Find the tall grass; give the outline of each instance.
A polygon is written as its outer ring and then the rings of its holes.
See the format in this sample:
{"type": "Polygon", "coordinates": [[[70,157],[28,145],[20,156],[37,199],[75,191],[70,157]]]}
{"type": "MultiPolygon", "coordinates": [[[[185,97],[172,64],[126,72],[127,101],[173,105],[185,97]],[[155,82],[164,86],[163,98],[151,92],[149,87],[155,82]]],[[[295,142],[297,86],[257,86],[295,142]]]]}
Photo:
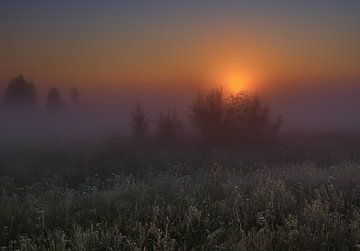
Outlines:
{"type": "Polygon", "coordinates": [[[270,168],[265,165],[250,169],[235,169],[216,162],[210,163],[187,175],[165,172],[140,176],[124,175],[113,175],[104,180],[91,175],[80,185],[75,188],[69,186],[58,176],[47,179],[42,179],[29,185],[20,185],[3,177],[0,188],[0,245],[3,249],[42,250],[334,250],[353,250],[360,249],[360,165],[356,162],[345,161],[325,168],[314,162],[304,162],[270,168]]]}

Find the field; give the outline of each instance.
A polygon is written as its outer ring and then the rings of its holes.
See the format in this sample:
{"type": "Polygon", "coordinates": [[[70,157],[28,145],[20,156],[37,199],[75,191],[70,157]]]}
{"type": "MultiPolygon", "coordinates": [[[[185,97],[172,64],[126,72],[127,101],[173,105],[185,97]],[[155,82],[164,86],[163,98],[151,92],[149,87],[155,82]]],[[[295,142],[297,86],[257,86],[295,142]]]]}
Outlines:
{"type": "Polygon", "coordinates": [[[86,152],[49,149],[45,151],[7,153],[2,156],[0,195],[0,250],[26,250],[353,250],[360,249],[360,161],[357,146],[342,146],[338,144],[314,145],[309,143],[302,145],[255,150],[240,150],[196,152],[192,151],[132,151],[106,149],[86,152]]]}

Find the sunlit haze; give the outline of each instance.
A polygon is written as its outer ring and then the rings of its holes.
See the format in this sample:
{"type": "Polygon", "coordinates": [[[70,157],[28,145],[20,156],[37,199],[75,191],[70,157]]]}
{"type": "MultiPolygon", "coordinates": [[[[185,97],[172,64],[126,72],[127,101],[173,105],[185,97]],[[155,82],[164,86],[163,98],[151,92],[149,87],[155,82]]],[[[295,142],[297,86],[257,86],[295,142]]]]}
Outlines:
{"type": "Polygon", "coordinates": [[[0,250],[164,250],[168,251],[185,250],[360,250],[360,0],[0,0],[0,250]]]}
{"type": "MultiPolygon", "coordinates": [[[[226,92],[233,93],[244,90],[261,93],[281,113],[286,113],[294,105],[287,102],[295,95],[302,103],[307,93],[315,92],[322,96],[323,102],[333,102],[323,97],[323,92],[348,93],[352,94],[358,91],[360,75],[360,14],[360,1],[354,1],[241,1],[57,1],[1,1],[0,6],[2,36],[0,42],[0,81],[4,89],[11,77],[21,74],[35,83],[41,95],[54,85],[66,94],[72,86],[78,87],[88,103],[120,103],[128,108],[140,99],[157,107],[165,103],[172,106],[182,106],[190,100],[197,91],[222,86],[226,92]]],[[[342,93],[344,100],[354,99],[342,93]]]]}

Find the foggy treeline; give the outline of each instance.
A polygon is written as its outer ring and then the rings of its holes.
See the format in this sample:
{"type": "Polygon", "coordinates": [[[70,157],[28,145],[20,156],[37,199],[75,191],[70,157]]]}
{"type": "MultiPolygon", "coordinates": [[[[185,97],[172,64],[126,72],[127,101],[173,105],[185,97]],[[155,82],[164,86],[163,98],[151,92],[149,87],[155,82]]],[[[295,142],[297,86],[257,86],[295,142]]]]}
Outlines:
{"type": "MultiPolygon", "coordinates": [[[[187,114],[180,115],[175,107],[170,108],[162,107],[159,111],[157,116],[150,116],[141,101],[137,102],[130,113],[129,121],[126,121],[131,132],[124,135],[117,130],[103,133],[109,135],[108,141],[116,147],[125,143],[137,148],[144,148],[159,147],[167,149],[192,145],[214,148],[220,147],[225,148],[265,144],[273,139],[281,125],[281,116],[275,119],[271,116],[269,107],[264,104],[257,94],[243,91],[226,97],[221,87],[209,91],[199,92],[188,108],[187,114]]],[[[80,136],[76,132],[84,131],[88,128],[96,127],[96,125],[86,120],[79,108],[81,103],[79,90],[75,88],[71,89],[67,96],[68,103],[57,88],[50,88],[44,102],[40,102],[35,85],[20,75],[11,79],[5,90],[2,110],[15,126],[10,125],[11,128],[16,127],[30,129],[15,132],[19,138],[27,134],[32,134],[34,141],[37,135],[51,135],[50,140],[60,140],[64,132],[68,130],[67,136],[75,138],[80,136]],[[42,123],[31,123],[31,121],[40,121],[34,118],[41,118],[42,123]],[[78,122],[83,119],[82,123],[78,122]]],[[[91,134],[86,135],[90,141],[91,134]]]]}
{"type": "MultiPolygon", "coordinates": [[[[28,111],[33,111],[39,108],[38,99],[35,86],[32,82],[25,79],[21,74],[20,76],[11,79],[6,88],[4,95],[4,99],[3,103],[5,108],[9,108],[19,112],[28,111]]],[[[60,93],[57,88],[53,87],[48,92],[46,99],[46,108],[50,111],[55,111],[61,109],[65,107],[65,103],[60,93]]],[[[78,105],[80,96],[79,92],[76,88],[72,88],[70,92],[70,97],[72,105],[78,105]]]]}
{"type": "MultiPolygon", "coordinates": [[[[262,104],[261,100],[257,95],[246,92],[240,92],[235,95],[225,96],[222,88],[218,88],[204,93],[199,92],[196,98],[189,106],[189,113],[191,136],[197,143],[211,148],[216,147],[232,147],[253,145],[266,143],[274,137],[281,124],[281,117],[278,117],[274,122],[271,118],[269,107],[262,104]]],[[[177,142],[183,142],[184,136],[185,125],[178,114],[175,108],[164,111],[160,111],[156,123],[156,128],[152,135],[156,137],[159,144],[165,147],[170,147],[175,146],[177,142]]],[[[131,121],[132,135],[135,143],[142,145],[147,142],[150,137],[149,124],[150,119],[147,115],[144,107],[139,102],[133,110],[131,121]]]]}
{"type": "MultiPolygon", "coordinates": [[[[248,92],[226,95],[222,88],[199,92],[189,104],[183,117],[175,107],[162,107],[156,115],[149,112],[150,107],[140,101],[134,104],[128,118],[123,122],[130,130],[124,134],[120,129],[104,130],[97,142],[101,142],[99,147],[73,149],[71,144],[62,147],[58,144],[63,137],[79,138],[79,134],[98,127],[95,113],[90,113],[95,119],[88,119],[80,98],[81,92],[73,88],[67,103],[57,88],[51,88],[42,103],[38,97],[35,86],[20,76],[11,80],[7,87],[2,108],[4,115],[0,130],[2,141],[6,135],[4,123],[20,138],[27,137],[30,143],[38,143],[42,135],[48,135],[45,147],[31,147],[24,150],[18,144],[13,152],[6,147],[1,148],[0,169],[0,230],[0,245],[2,249],[61,250],[184,250],[271,250],[318,250],[342,247],[345,251],[358,246],[360,227],[360,203],[358,199],[360,176],[359,164],[360,160],[359,144],[343,144],[339,141],[315,144],[307,139],[304,145],[281,140],[274,142],[282,122],[281,116],[274,117],[258,95],[248,92]]],[[[90,141],[94,136],[91,130],[82,135],[90,141]]],[[[115,117],[123,118],[121,108],[115,117]]]]}

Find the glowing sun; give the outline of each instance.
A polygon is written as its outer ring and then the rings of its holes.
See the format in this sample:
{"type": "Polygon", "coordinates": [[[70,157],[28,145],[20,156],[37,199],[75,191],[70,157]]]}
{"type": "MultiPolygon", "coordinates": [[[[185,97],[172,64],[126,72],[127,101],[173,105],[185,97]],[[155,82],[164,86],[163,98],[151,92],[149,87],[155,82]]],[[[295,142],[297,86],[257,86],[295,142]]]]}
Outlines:
{"type": "Polygon", "coordinates": [[[251,83],[249,76],[243,73],[238,73],[234,72],[232,73],[228,73],[226,76],[225,82],[226,88],[231,93],[237,93],[243,91],[249,91],[250,87],[250,81],[251,83]]]}

